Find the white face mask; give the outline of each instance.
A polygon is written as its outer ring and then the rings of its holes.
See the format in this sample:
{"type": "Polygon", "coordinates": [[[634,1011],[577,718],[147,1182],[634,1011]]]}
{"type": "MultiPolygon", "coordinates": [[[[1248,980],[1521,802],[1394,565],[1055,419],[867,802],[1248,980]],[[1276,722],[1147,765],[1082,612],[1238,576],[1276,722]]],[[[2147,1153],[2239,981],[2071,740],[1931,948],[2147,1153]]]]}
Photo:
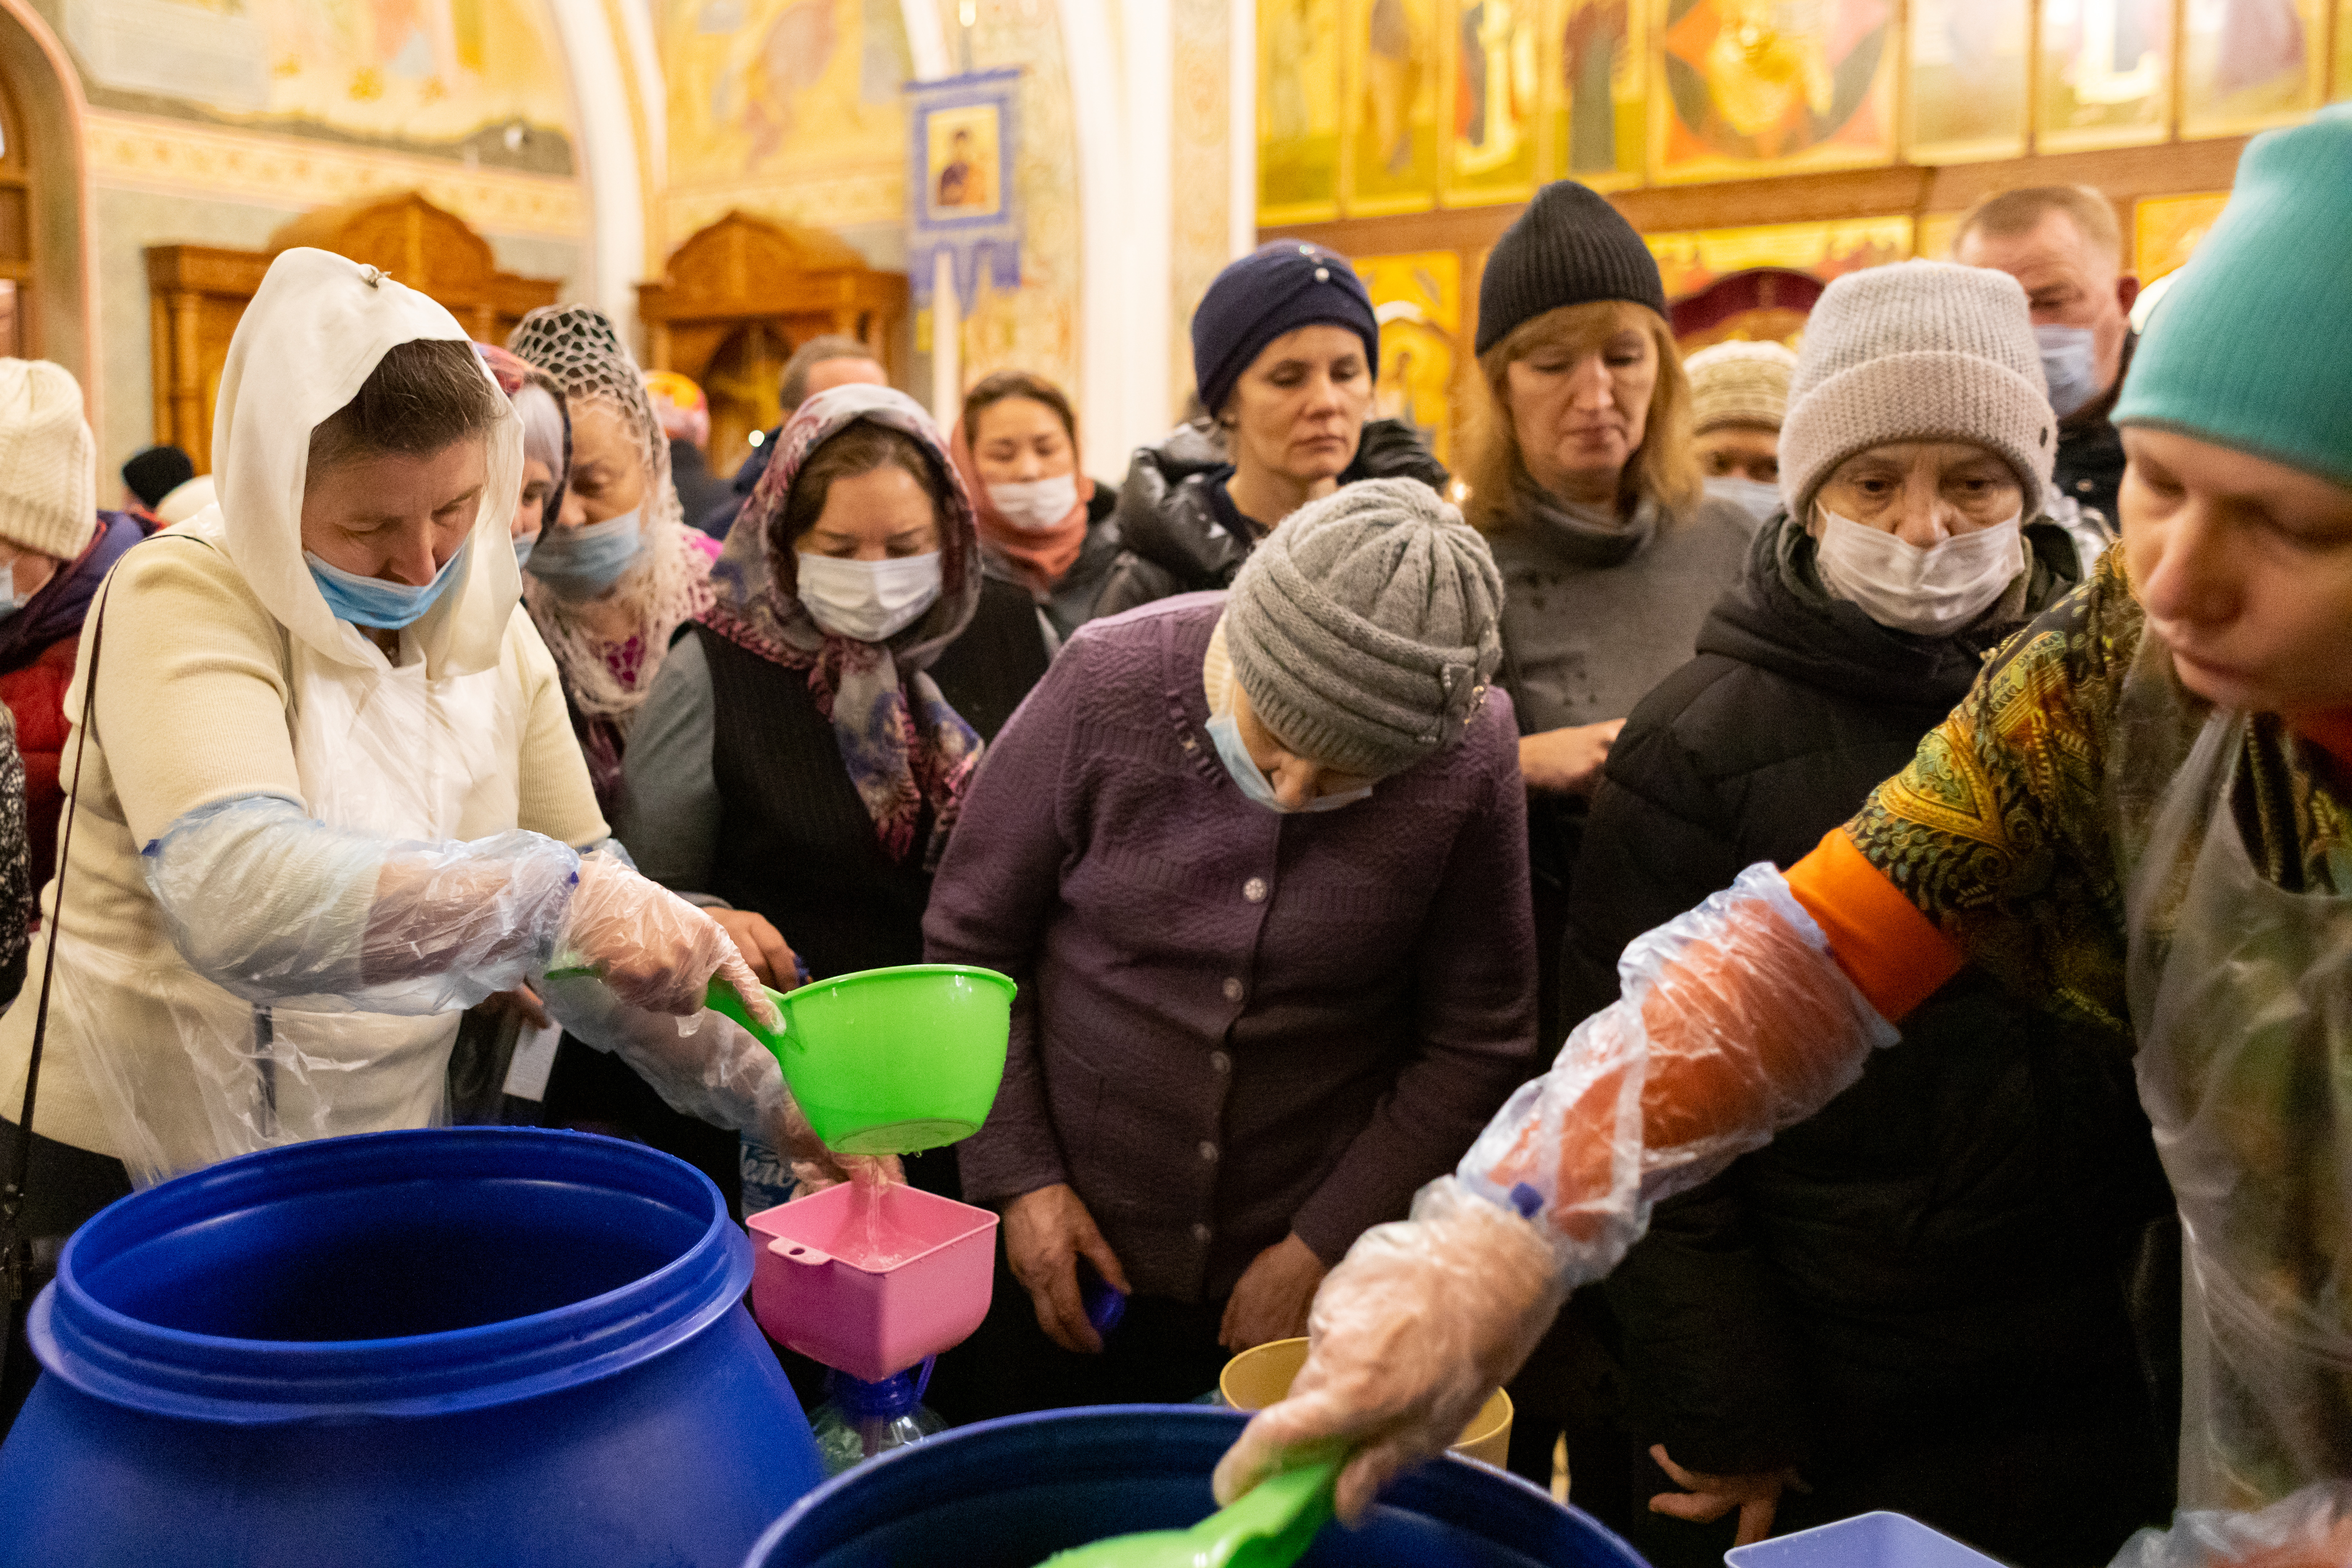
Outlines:
{"type": "Polygon", "coordinates": [[[1706,479],[1704,482],[1704,491],[1709,497],[1727,500],[1741,508],[1758,523],[1767,521],[1782,505],[1779,486],[1735,475],[1706,479]]]}
{"type": "Polygon", "coordinates": [[[1027,531],[1046,531],[1061,525],[1077,505],[1076,481],[1074,474],[1022,483],[991,484],[986,487],[990,500],[996,511],[1015,528],[1027,531]]]}
{"type": "Polygon", "coordinates": [[[1948,538],[1925,549],[1823,510],[1817,555],[1822,579],[1834,596],[1853,602],[1881,626],[1925,636],[1946,635],[1966,626],[1990,606],[2026,567],[2020,515],[1998,525],[1948,538]]]}
{"type": "Polygon", "coordinates": [[[880,643],[915,622],[940,598],[943,590],[941,554],[937,551],[922,555],[872,563],[798,553],[798,595],[813,619],[827,633],[861,641],[880,643]]]}

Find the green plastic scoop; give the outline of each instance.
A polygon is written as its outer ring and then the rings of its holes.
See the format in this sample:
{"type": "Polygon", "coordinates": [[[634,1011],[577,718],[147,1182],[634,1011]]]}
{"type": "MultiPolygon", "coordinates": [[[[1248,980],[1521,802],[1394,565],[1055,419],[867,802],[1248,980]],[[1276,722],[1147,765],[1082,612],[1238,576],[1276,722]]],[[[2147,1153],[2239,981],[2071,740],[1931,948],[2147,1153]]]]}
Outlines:
{"type": "MultiPolygon", "coordinates": [[[[775,1057],[796,1103],[826,1147],[846,1154],[902,1154],[952,1143],[978,1131],[991,1110],[1004,1068],[1014,981],[974,965],[922,964],[861,971],[812,983],[789,993],[765,990],[784,1023],[773,1030],[754,1022],[743,999],[723,980],[711,982],[706,1005],[741,1026],[775,1057]]],[[[551,980],[593,973],[591,969],[551,970],[551,980]]]]}
{"type": "Polygon", "coordinates": [[[1238,1500],[1185,1531],[1148,1531],[1109,1538],[1055,1554],[1039,1568],[1290,1568],[1309,1548],[1322,1526],[1333,1517],[1332,1497],[1341,1461],[1332,1460],[1272,1475],[1238,1500]]]}

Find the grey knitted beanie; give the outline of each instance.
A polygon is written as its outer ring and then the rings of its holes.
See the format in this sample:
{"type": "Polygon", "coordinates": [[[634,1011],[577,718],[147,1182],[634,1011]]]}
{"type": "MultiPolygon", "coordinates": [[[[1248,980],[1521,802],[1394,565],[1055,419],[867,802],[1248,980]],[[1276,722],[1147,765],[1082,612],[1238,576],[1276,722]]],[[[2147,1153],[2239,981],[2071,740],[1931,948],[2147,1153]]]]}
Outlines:
{"type": "Polygon", "coordinates": [[[1392,773],[1460,740],[1500,660],[1501,579],[1486,541],[1425,484],[1407,479],[1373,479],[1348,486],[1286,519],[1247,559],[1228,597],[1223,631],[1234,672],[1257,717],[1289,746],[1328,767],[1372,777],[1392,773]]]}
{"type": "Polygon", "coordinates": [[[2057,426],[2050,405],[2024,291],[2012,277],[1996,270],[1916,259],[1846,274],[1828,284],[1808,321],[1780,438],[1780,483],[1790,517],[1804,520],[1816,492],[1840,462],[1867,447],[1904,440],[1949,440],[1977,443],[2005,458],[2024,488],[2028,520],[2041,510],[2054,461],[2057,426]]]}

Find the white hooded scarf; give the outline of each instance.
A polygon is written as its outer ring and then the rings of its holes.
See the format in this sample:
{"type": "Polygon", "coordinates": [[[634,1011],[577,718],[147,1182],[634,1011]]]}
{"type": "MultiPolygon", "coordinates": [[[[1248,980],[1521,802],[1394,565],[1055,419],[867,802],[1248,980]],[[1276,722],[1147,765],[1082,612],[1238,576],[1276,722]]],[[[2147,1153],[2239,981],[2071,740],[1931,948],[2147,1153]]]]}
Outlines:
{"type": "MultiPolygon", "coordinates": [[[[217,537],[262,604],[299,644],[334,662],[367,670],[386,668],[385,657],[367,634],[333,616],[303,559],[299,529],[310,437],[314,427],[350,403],[390,348],[414,340],[470,341],[445,307],[375,269],[326,251],[300,247],[277,256],[233,336],[219,386],[212,449],[218,500],[191,524],[217,537]]],[[[522,481],[522,427],[506,397],[497,395],[499,416],[489,439],[488,480],[459,578],[407,632],[423,656],[428,679],[471,674],[494,667],[522,584],[508,539],[522,481]]]]}

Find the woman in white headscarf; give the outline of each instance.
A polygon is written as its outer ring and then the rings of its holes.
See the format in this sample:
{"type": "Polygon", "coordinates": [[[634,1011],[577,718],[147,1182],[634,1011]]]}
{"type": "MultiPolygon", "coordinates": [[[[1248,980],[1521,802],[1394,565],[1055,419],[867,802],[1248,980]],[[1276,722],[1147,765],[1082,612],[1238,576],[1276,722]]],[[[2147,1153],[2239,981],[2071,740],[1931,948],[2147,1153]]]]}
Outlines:
{"type": "MultiPolygon", "coordinates": [[[[559,983],[549,1000],[560,1017],[627,1055],[690,1109],[767,1131],[790,1105],[764,1055],[699,1010],[714,974],[760,994],[720,928],[612,855],[548,654],[523,614],[510,531],[525,467],[520,423],[446,310],[379,273],[318,250],[279,255],[231,342],[215,424],[219,502],[183,529],[128,552],[94,606],[67,709],[85,721],[66,752],[78,795],[32,973],[56,958],[33,1131],[140,1184],[275,1143],[435,1121],[460,1009],[560,969],[596,969],[605,984],[559,983]],[[664,1015],[700,1016],[704,1027],[684,1037],[664,1015]]],[[[0,1102],[16,1116],[43,987],[31,984],[0,1026],[0,1102]]]]}

